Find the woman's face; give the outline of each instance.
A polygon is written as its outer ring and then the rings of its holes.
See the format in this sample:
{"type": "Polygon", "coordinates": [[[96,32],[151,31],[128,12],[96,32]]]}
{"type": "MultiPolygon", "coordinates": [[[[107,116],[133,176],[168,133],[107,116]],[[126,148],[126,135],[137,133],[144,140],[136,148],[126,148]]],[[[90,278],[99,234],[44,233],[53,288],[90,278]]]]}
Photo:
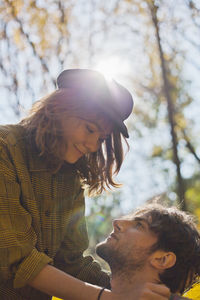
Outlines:
{"type": "Polygon", "coordinates": [[[87,120],[77,117],[69,117],[62,121],[62,125],[64,140],[67,146],[67,149],[64,158],[67,162],[72,164],[76,162],[83,156],[88,153],[95,152],[98,150],[101,144],[111,133],[111,125],[106,124],[104,120],[94,120],[96,121],[87,120]]]}

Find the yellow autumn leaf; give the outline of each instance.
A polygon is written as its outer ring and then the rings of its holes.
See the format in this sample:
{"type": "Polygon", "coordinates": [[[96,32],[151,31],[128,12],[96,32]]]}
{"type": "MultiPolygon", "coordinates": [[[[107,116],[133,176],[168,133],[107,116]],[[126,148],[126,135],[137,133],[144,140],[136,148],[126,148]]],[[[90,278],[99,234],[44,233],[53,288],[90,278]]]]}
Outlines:
{"type": "Polygon", "coordinates": [[[161,155],[163,151],[162,147],[160,146],[154,146],[152,153],[152,157],[154,157],[161,156],[161,155]]]}
{"type": "Polygon", "coordinates": [[[16,45],[20,50],[24,49],[24,43],[23,38],[22,36],[19,28],[16,28],[13,33],[13,38],[16,45]]]}

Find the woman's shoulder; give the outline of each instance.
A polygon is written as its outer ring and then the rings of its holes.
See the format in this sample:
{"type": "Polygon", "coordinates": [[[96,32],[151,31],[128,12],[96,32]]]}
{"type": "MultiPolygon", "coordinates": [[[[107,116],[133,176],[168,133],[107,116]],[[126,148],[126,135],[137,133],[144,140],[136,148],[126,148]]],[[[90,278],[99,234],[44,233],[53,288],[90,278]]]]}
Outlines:
{"type": "Polygon", "coordinates": [[[25,128],[19,124],[11,124],[7,125],[0,125],[0,145],[9,145],[13,146],[17,144],[19,140],[20,140],[24,139],[25,135],[25,128]]]}

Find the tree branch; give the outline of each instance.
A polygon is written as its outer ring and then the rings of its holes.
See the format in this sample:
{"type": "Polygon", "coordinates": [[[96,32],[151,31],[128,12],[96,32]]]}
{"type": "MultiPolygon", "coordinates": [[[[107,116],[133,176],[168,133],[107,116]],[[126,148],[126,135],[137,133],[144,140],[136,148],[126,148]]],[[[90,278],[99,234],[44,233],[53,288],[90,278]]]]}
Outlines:
{"type": "Polygon", "coordinates": [[[186,142],[186,146],[188,149],[198,162],[200,165],[200,158],[197,154],[194,147],[190,141],[185,131],[186,130],[182,130],[183,135],[186,142]]]}
{"type": "MultiPolygon", "coordinates": [[[[5,1],[9,6],[11,9],[11,14],[14,19],[19,26],[19,29],[21,33],[26,39],[26,40],[31,48],[35,57],[37,57],[41,63],[43,70],[49,74],[50,74],[49,68],[48,67],[46,63],[39,53],[38,53],[34,44],[30,39],[28,33],[25,32],[23,26],[22,21],[18,18],[16,14],[14,5],[12,4],[14,3],[9,0],[5,0],[5,1]]],[[[52,81],[54,82],[55,85],[55,81],[52,77],[52,81]]]]}

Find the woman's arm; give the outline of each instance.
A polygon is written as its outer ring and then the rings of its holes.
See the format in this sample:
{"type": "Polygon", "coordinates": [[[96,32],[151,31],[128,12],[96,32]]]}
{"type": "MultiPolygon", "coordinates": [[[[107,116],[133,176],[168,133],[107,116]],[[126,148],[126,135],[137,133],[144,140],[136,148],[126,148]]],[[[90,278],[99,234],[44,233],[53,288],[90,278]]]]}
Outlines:
{"type": "Polygon", "coordinates": [[[73,201],[73,205],[71,209],[69,221],[66,227],[66,232],[61,244],[53,260],[53,265],[60,270],[68,274],[81,280],[95,285],[109,287],[110,285],[110,279],[107,273],[103,272],[98,262],[90,255],[83,255],[84,251],[88,248],[88,236],[85,217],[85,203],[83,191],[80,187],[80,183],[78,180],[76,184],[77,188],[73,201]]]}
{"type": "MultiPolygon", "coordinates": [[[[34,279],[29,282],[29,285],[47,294],[58,297],[62,299],[71,300],[97,300],[101,288],[81,281],[59,270],[52,266],[48,265],[42,269],[42,270],[34,279]]],[[[101,300],[160,300],[168,300],[170,295],[170,291],[167,287],[163,285],[150,283],[145,283],[147,284],[142,285],[135,290],[127,292],[123,294],[117,294],[113,292],[105,289],[101,297],[101,300]]]]}
{"type": "MultiPolygon", "coordinates": [[[[53,295],[62,299],[73,300],[85,300],[92,299],[96,300],[101,289],[100,287],[89,284],[79,280],[50,265],[46,265],[38,275],[32,280],[28,284],[34,288],[52,296],[53,295]]],[[[109,295],[112,292],[107,291],[105,292],[109,295]]],[[[107,300],[108,299],[113,299],[108,296],[107,300]]]]}

